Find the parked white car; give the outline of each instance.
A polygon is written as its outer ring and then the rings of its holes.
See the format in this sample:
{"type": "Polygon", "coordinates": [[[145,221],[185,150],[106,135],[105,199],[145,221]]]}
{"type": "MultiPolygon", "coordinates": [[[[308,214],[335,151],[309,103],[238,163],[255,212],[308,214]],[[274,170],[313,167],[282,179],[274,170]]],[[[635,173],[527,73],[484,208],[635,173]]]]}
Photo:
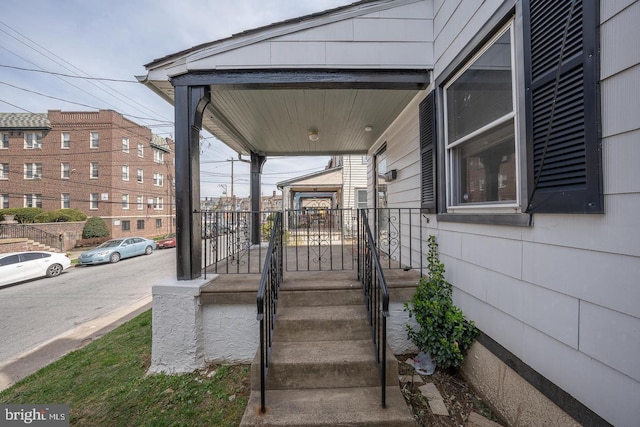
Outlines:
{"type": "Polygon", "coordinates": [[[16,283],[31,279],[42,277],[54,277],[59,275],[71,266],[71,261],[65,254],[42,251],[28,251],[26,252],[16,252],[0,254],[0,286],[16,283]]]}

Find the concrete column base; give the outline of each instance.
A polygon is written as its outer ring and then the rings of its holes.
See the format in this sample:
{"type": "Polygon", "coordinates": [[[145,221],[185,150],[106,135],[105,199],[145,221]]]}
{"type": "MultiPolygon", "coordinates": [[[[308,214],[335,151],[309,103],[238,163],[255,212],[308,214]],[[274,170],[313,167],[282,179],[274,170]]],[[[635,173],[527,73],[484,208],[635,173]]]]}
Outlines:
{"type": "Polygon", "coordinates": [[[188,373],[204,367],[205,363],[203,330],[200,297],[202,287],[206,285],[218,276],[206,279],[198,279],[187,281],[180,281],[173,279],[153,287],[152,318],[152,355],[149,373],[188,373]]]}

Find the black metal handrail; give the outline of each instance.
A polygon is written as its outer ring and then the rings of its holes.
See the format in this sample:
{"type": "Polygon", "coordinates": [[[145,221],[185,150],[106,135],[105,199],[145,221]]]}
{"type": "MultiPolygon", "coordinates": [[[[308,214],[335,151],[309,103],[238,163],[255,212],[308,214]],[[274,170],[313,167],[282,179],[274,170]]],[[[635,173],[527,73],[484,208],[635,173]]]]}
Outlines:
{"type": "Polygon", "coordinates": [[[386,364],[387,330],[386,321],[389,314],[389,293],[374,240],[369,223],[366,211],[361,209],[358,227],[358,277],[362,284],[365,297],[365,302],[372,334],[373,345],[381,383],[381,406],[386,407],[386,364]]]}
{"type": "Polygon", "coordinates": [[[261,411],[263,414],[266,410],[266,406],[265,389],[271,351],[273,334],[277,308],[279,288],[283,278],[282,214],[278,213],[276,216],[270,238],[266,258],[261,277],[260,284],[257,295],[257,319],[260,325],[260,342],[259,346],[260,356],[260,377],[261,411]]]}
{"type": "Polygon", "coordinates": [[[53,234],[32,226],[24,224],[0,224],[0,237],[7,238],[26,238],[40,243],[57,250],[62,251],[62,240],[60,236],[53,234]]]}

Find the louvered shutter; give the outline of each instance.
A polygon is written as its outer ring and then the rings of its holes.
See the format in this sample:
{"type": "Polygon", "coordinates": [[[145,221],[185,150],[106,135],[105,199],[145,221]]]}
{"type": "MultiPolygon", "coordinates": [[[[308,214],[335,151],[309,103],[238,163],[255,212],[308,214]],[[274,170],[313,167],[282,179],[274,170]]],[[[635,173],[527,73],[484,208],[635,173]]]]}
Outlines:
{"type": "Polygon", "coordinates": [[[436,133],[436,113],[434,92],[431,92],[421,103],[419,107],[420,137],[421,169],[421,205],[422,209],[430,213],[435,213],[437,208],[436,199],[436,148],[437,144],[436,133]]]}
{"type": "Polygon", "coordinates": [[[598,2],[577,0],[523,0],[526,101],[526,133],[527,137],[529,198],[526,212],[535,213],[603,213],[601,165],[601,150],[599,130],[599,99],[598,2]]]}

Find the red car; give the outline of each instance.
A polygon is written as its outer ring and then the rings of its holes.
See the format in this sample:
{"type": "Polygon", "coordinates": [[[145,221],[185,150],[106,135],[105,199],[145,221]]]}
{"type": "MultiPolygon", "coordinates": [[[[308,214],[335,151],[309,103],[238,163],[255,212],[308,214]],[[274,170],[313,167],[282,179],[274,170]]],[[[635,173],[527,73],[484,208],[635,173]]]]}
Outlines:
{"type": "Polygon", "coordinates": [[[170,248],[176,247],[176,234],[174,233],[170,233],[163,238],[157,241],[156,242],[157,246],[159,249],[170,248]]]}

